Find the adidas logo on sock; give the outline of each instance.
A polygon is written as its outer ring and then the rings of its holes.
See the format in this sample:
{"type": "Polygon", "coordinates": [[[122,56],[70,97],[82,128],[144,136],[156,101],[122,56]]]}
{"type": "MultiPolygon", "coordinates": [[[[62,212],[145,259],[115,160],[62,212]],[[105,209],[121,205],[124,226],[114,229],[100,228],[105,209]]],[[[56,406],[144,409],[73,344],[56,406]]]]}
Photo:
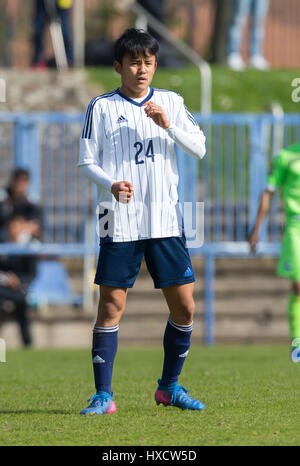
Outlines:
{"type": "Polygon", "coordinates": [[[187,357],[187,356],[189,352],[189,350],[186,351],[186,352],[178,356],[183,358],[187,357]]]}
{"type": "Polygon", "coordinates": [[[98,355],[96,355],[93,359],[93,363],[105,363],[105,360],[103,359],[98,355]]]}

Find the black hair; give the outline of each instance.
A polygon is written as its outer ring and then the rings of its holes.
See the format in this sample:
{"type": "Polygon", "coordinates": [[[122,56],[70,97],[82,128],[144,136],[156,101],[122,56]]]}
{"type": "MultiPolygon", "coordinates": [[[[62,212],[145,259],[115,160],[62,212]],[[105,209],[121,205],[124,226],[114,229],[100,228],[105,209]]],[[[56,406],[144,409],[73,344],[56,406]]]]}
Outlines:
{"type": "Polygon", "coordinates": [[[125,31],[117,40],[114,45],[114,56],[115,60],[122,64],[123,57],[127,53],[129,53],[131,57],[136,57],[141,55],[145,57],[148,54],[153,55],[157,58],[159,49],[159,45],[156,39],[146,32],[141,29],[130,28],[125,31]]]}
{"type": "Polygon", "coordinates": [[[19,179],[24,177],[25,178],[29,178],[30,176],[29,170],[28,170],[24,168],[19,167],[14,169],[11,175],[11,180],[14,181],[18,180],[19,179]]]}

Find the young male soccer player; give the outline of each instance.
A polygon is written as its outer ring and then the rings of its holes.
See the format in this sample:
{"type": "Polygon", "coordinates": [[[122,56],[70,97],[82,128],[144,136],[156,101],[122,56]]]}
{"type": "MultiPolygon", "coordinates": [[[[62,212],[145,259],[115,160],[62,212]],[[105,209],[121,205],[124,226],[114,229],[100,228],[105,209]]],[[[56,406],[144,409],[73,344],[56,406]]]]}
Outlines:
{"type": "Polygon", "coordinates": [[[87,109],[81,140],[79,162],[80,170],[98,185],[100,213],[99,217],[105,228],[100,233],[100,254],[94,283],[100,284],[100,298],[97,318],[93,331],[92,355],[96,392],[89,401],[90,405],[80,413],[85,414],[96,414],[113,413],[116,409],[111,390],[111,383],[114,359],[117,351],[119,322],[124,311],[128,289],[133,286],[144,256],[155,287],[162,289],[168,305],[170,313],[164,336],[164,362],[162,374],[155,396],[155,402],[187,409],[204,410],[204,404],[190,397],[186,389],[178,384],[178,378],[189,350],[192,330],[194,309],[193,292],[195,278],[184,235],[181,230],[177,191],[178,175],[174,147],[176,142],[188,153],[199,159],[205,155],[205,138],[195,121],[184,105],[183,98],[175,93],[150,87],[157,65],[158,43],[153,37],[141,30],[129,29],[116,41],[114,68],[121,76],[122,85],[119,89],[92,99],[87,109]]]}
{"type": "Polygon", "coordinates": [[[288,313],[291,341],[294,346],[291,353],[292,359],[294,362],[300,361],[300,144],[296,144],[281,150],[279,154],[273,160],[271,173],[267,177],[267,187],[261,196],[258,212],[255,225],[249,237],[249,242],[253,251],[259,239],[259,230],[262,222],[269,210],[270,202],[272,196],[276,188],[282,187],[286,218],[285,229],[280,256],[277,269],[277,273],[282,276],[290,278],[292,283],[288,306],[288,313]]]}

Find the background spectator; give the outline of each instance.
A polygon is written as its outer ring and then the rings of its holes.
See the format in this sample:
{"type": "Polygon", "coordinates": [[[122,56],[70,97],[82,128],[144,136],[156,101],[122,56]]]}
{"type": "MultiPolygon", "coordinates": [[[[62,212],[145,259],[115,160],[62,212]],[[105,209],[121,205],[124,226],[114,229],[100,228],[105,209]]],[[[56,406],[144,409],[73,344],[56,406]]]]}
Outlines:
{"type": "Polygon", "coordinates": [[[64,40],[65,48],[69,66],[73,65],[73,54],[71,38],[70,17],[70,13],[73,2],[73,0],[35,0],[34,27],[34,43],[33,66],[39,68],[46,67],[45,57],[43,55],[43,37],[46,24],[50,21],[49,11],[54,11],[57,15],[60,21],[64,40]]]}
{"type": "Polygon", "coordinates": [[[231,20],[229,25],[228,44],[228,52],[227,63],[230,68],[237,71],[241,71],[245,68],[245,64],[241,56],[240,52],[242,40],[242,34],[248,15],[251,14],[250,58],[249,64],[256,69],[265,70],[269,68],[268,62],[264,59],[262,50],[264,37],[264,22],[267,14],[269,2],[268,0],[234,0],[231,20]]]}
{"type": "MultiPolygon", "coordinates": [[[[147,28],[147,32],[148,32],[154,37],[158,40],[160,47],[158,58],[158,62],[159,66],[171,68],[178,68],[184,66],[180,56],[174,48],[175,47],[171,46],[149,25],[147,28]]],[[[137,0],[137,4],[138,3],[146,10],[156,19],[161,23],[165,25],[166,14],[165,13],[165,0],[137,0]]]]}
{"type": "MultiPolygon", "coordinates": [[[[164,9],[164,0],[137,0],[137,4],[138,3],[144,8],[154,17],[163,24],[165,20],[164,9]]],[[[149,26],[148,28],[148,32],[160,42],[161,38],[159,34],[149,26]]]]}
{"type": "MultiPolygon", "coordinates": [[[[20,255],[2,255],[0,258],[0,309],[2,317],[5,315],[3,305],[6,301],[14,303],[14,316],[19,326],[21,338],[24,346],[29,346],[32,342],[30,327],[30,322],[27,313],[28,308],[26,298],[31,281],[35,278],[37,261],[36,256],[20,255]]],[[[32,237],[28,232],[26,219],[18,214],[14,214],[6,218],[5,227],[5,234],[4,241],[25,244],[34,241],[32,237]]]]}
{"type": "Polygon", "coordinates": [[[22,216],[26,221],[26,229],[29,235],[36,238],[40,237],[41,227],[41,209],[29,200],[27,195],[29,187],[30,179],[29,171],[22,168],[16,168],[12,173],[11,179],[9,185],[4,189],[0,191],[0,240],[2,240],[5,233],[4,229],[6,222],[6,220],[14,214],[22,216]]]}

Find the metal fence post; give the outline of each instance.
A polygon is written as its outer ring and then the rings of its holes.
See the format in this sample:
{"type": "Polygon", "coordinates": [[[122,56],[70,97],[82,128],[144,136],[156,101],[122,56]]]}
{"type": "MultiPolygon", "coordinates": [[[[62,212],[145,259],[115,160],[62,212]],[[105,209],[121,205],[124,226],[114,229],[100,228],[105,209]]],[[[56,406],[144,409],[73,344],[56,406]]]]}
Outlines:
{"type": "Polygon", "coordinates": [[[204,341],[206,345],[210,346],[214,344],[215,311],[214,307],[215,297],[214,285],[215,275],[215,258],[212,253],[205,256],[204,269],[204,341]]]}
{"type": "MultiPolygon", "coordinates": [[[[265,148],[266,140],[265,133],[266,129],[266,125],[262,117],[257,117],[250,125],[250,145],[249,170],[249,197],[248,202],[249,210],[248,233],[250,232],[254,225],[258,209],[260,195],[266,186],[267,164],[267,160],[265,148]]],[[[265,241],[267,233],[267,225],[265,221],[261,227],[260,240],[265,241]]]]}
{"type": "Polygon", "coordinates": [[[40,145],[40,132],[37,122],[25,117],[20,117],[16,119],[14,126],[14,132],[15,136],[14,141],[14,164],[16,167],[20,167],[28,169],[30,173],[30,180],[29,197],[36,202],[40,201],[41,195],[41,168],[40,145]]]}

